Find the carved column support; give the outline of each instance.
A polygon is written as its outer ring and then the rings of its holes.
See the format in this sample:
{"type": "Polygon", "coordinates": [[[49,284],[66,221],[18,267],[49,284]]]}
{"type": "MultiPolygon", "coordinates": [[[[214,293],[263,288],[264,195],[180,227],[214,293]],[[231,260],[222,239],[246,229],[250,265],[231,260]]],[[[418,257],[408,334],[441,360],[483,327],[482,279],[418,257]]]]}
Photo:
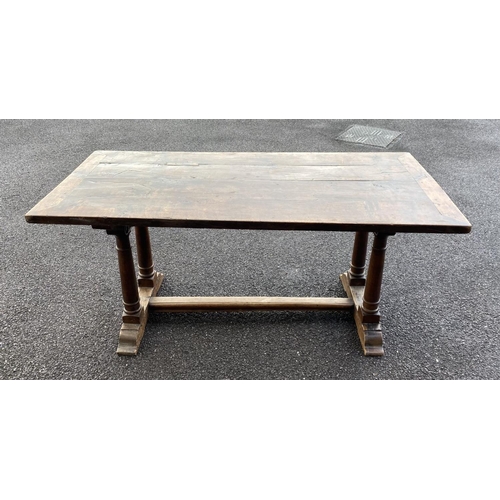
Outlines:
{"type": "Polygon", "coordinates": [[[130,242],[130,226],[111,227],[102,225],[91,225],[95,229],[105,229],[108,235],[115,235],[122,291],[123,303],[122,325],[120,331],[117,353],[121,355],[136,355],[145,331],[149,312],[149,299],[157,295],[163,279],[164,274],[154,271],[148,228],[136,228],[136,235],[139,265],[139,281],[137,277],[130,242]]]}
{"type": "Polygon", "coordinates": [[[348,271],[349,283],[352,286],[364,286],[366,282],[365,270],[368,239],[368,232],[356,232],[354,242],[350,270],[348,271]]]}
{"type": "MultiPolygon", "coordinates": [[[[361,274],[362,263],[366,257],[365,236],[357,233],[353,253],[353,262],[350,270],[342,274],[340,278],[344,288],[349,298],[353,299],[354,305],[354,316],[360,341],[365,355],[370,356],[382,356],[384,352],[382,332],[379,309],[384,262],[388,236],[396,233],[375,233],[367,276],[364,284],[358,281],[356,285],[351,283],[353,268],[355,276],[361,274]]],[[[360,276],[353,279],[361,280],[360,276]]]]}
{"type": "Polygon", "coordinates": [[[138,265],[139,270],[138,277],[138,282],[139,286],[153,287],[154,285],[155,272],[150,240],[149,231],[147,227],[135,227],[135,232],[137,249],[138,265]]]}
{"type": "Polygon", "coordinates": [[[111,228],[106,230],[107,233],[116,237],[116,248],[117,252],[122,291],[123,303],[123,323],[140,323],[140,319],[141,307],[138,290],[138,286],[129,236],[131,227],[125,226],[111,228]]]}
{"type": "Polygon", "coordinates": [[[372,248],[365,289],[364,290],[362,310],[361,309],[363,323],[380,323],[380,316],[379,307],[381,295],[381,289],[384,265],[388,236],[395,234],[393,233],[374,233],[375,235],[372,248]]]}

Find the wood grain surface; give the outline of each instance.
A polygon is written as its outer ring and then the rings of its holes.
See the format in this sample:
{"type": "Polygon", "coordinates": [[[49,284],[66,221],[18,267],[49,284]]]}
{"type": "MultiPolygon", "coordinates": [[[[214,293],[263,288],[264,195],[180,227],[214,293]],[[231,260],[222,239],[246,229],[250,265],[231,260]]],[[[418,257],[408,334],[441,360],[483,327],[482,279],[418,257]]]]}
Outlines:
{"type": "Polygon", "coordinates": [[[194,312],[217,311],[239,311],[262,310],[323,310],[348,309],[353,307],[353,301],[348,298],[301,297],[257,297],[245,296],[243,297],[154,297],[150,299],[149,306],[152,310],[164,312],[194,312]]]}
{"type": "Polygon", "coordinates": [[[96,151],[58,186],[24,216],[28,222],[54,224],[82,224],[108,226],[124,225],[135,226],[265,229],[334,230],[343,231],[422,232],[468,233],[471,225],[438,184],[409,153],[391,152],[362,153],[150,152],[96,151]]]}

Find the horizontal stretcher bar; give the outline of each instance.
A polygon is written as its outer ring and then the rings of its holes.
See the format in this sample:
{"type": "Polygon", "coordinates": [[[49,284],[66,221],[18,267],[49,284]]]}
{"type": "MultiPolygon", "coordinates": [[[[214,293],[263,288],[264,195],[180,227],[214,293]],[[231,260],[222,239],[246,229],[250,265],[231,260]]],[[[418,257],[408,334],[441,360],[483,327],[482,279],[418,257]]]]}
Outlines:
{"type": "Polygon", "coordinates": [[[352,299],[348,298],[299,297],[151,297],[149,300],[149,309],[162,312],[192,312],[215,311],[239,311],[262,310],[319,310],[348,309],[352,308],[354,304],[352,299]]]}

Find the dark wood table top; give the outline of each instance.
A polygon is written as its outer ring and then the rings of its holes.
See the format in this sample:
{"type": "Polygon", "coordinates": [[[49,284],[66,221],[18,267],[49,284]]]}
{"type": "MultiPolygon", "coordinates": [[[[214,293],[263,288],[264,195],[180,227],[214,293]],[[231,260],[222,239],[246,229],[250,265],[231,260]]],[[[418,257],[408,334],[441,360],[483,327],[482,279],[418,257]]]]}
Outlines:
{"type": "Polygon", "coordinates": [[[126,225],[130,226],[318,230],[354,231],[468,233],[471,225],[442,189],[411,154],[398,152],[343,153],[213,152],[148,152],[96,151],[24,216],[28,222],[52,224],[85,224],[99,226],[126,225]]]}

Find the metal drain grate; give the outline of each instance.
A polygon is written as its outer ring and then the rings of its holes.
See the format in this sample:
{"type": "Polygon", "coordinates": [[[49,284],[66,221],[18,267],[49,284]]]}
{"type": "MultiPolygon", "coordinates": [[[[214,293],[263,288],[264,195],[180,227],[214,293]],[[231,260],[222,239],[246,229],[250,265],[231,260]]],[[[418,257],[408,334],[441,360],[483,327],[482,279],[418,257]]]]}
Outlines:
{"type": "Polygon", "coordinates": [[[359,125],[353,125],[340,134],[336,139],[341,141],[376,146],[386,148],[398,137],[403,133],[374,127],[359,125]]]}

